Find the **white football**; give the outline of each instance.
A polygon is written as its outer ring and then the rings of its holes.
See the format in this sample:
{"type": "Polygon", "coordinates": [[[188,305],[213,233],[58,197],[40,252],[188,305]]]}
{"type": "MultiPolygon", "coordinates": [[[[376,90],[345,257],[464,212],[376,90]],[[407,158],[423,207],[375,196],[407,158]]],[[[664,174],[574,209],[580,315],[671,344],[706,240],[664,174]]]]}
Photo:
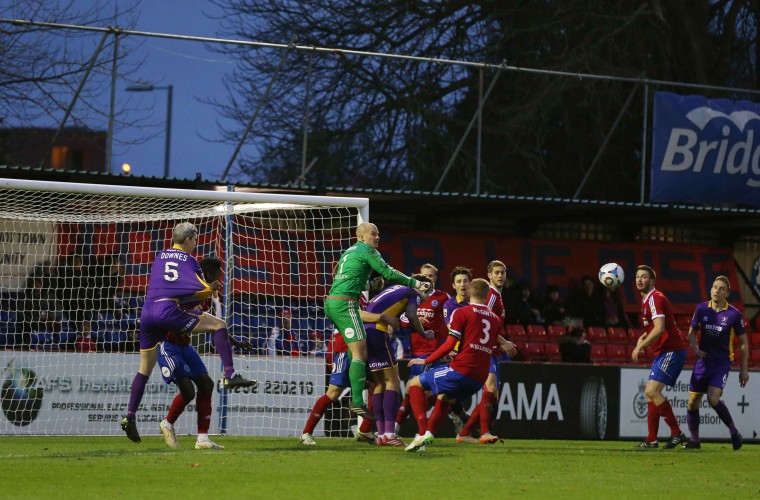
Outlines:
{"type": "Polygon", "coordinates": [[[599,273],[599,281],[605,286],[609,288],[614,289],[618,287],[623,283],[625,276],[624,269],[616,263],[607,263],[600,268],[599,273]]]}

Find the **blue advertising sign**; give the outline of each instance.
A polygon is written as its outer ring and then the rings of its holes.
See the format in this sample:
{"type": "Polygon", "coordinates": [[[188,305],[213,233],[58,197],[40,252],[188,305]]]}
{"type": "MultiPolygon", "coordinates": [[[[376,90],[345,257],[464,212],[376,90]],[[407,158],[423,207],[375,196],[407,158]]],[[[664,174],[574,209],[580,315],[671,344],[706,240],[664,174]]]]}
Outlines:
{"type": "Polygon", "coordinates": [[[655,202],[724,202],[754,205],[760,205],[760,104],[747,101],[733,101],[726,99],[708,99],[702,96],[685,96],[659,91],[655,96],[650,199],[655,202]]]}

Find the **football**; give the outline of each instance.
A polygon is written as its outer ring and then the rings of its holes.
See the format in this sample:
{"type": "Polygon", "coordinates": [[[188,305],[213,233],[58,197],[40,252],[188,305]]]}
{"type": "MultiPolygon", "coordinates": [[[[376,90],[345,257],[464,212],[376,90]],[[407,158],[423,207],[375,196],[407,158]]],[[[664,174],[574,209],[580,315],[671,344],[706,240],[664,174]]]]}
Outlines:
{"type": "Polygon", "coordinates": [[[624,270],[616,263],[607,263],[600,268],[599,273],[599,281],[605,286],[609,288],[614,289],[618,287],[623,283],[625,275],[624,270]]]}

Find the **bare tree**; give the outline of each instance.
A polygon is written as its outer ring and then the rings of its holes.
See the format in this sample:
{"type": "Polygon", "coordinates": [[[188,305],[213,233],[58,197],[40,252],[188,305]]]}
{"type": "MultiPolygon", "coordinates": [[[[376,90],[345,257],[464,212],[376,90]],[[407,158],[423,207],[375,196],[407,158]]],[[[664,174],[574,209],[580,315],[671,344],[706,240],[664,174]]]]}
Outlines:
{"type": "MultiPolygon", "coordinates": [[[[23,23],[0,23],[0,128],[57,127],[81,86],[76,104],[65,124],[74,129],[106,128],[108,122],[112,72],[115,67],[120,75],[130,75],[142,62],[138,60],[127,60],[131,45],[113,36],[78,30],[36,26],[23,23]],[[114,66],[114,57],[119,61],[114,66]]],[[[70,0],[12,0],[8,5],[0,6],[0,18],[51,23],[104,27],[113,25],[128,29],[133,26],[137,3],[119,2],[117,6],[113,4],[70,0]]],[[[116,113],[117,125],[120,116],[116,113]]]]}
{"type": "Polygon", "coordinates": [[[285,56],[275,50],[225,47],[221,51],[235,54],[241,63],[227,82],[228,100],[217,102],[224,114],[240,125],[224,131],[228,141],[236,142],[254,113],[258,113],[250,140],[257,150],[239,161],[240,172],[257,181],[284,182],[298,177],[301,167],[302,128],[307,102],[309,137],[307,160],[317,161],[309,176],[310,183],[402,188],[433,189],[462,137],[466,138],[442,184],[442,191],[472,192],[476,165],[480,159],[484,191],[494,193],[573,196],[606,140],[583,196],[635,200],[640,180],[643,98],[635,82],[606,81],[491,69],[481,72],[472,66],[442,64],[431,60],[437,58],[555,71],[712,84],[756,86],[756,3],[750,0],[675,2],[632,0],[589,1],[581,0],[507,2],[500,0],[437,2],[412,2],[404,0],[273,1],[214,0],[224,11],[223,35],[261,42],[286,43],[293,38],[297,45],[416,56],[430,61],[350,55],[338,50],[330,54],[291,49],[285,56]],[[483,110],[481,141],[464,133],[475,115],[481,92],[494,83],[483,110]]]}

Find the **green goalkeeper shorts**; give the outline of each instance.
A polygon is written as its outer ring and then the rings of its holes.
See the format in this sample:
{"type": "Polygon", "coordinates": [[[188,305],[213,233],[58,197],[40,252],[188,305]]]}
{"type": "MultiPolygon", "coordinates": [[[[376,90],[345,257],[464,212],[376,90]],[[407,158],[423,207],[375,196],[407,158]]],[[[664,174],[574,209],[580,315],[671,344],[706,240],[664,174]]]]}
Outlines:
{"type": "Polygon", "coordinates": [[[324,310],[326,315],[334,324],[341,334],[345,342],[348,344],[366,339],[366,334],[363,323],[360,317],[359,301],[345,298],[335,298],[327,297],[324,303],[324,310]]]}

